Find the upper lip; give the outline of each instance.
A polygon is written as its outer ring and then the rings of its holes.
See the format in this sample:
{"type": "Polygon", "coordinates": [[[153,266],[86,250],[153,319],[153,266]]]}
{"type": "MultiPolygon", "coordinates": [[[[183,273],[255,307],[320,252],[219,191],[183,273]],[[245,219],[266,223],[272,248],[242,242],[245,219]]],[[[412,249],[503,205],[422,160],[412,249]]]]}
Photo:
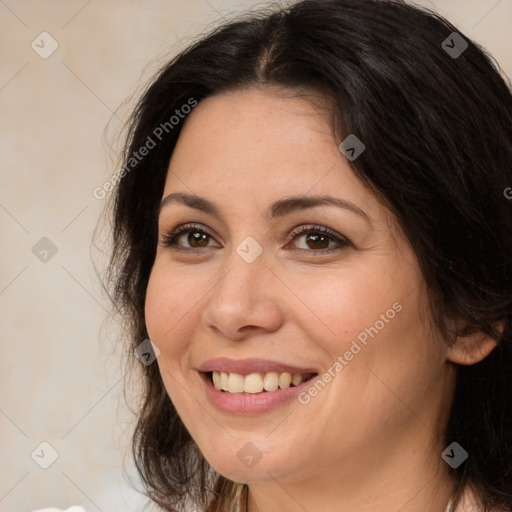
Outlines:
{"type": "Polygon", "coordinates": [[[300,367],[273,360],[253,358],[239,359],[238,360],[227,358],[217,358],[205,361],[199,366],[198,371],[206,373],[216,371],[246,375],[252,373],[258,373],[275,372],[282,373],[286,372],[303,374],[318,373],[317,370],[310,367],[300,367]]]}

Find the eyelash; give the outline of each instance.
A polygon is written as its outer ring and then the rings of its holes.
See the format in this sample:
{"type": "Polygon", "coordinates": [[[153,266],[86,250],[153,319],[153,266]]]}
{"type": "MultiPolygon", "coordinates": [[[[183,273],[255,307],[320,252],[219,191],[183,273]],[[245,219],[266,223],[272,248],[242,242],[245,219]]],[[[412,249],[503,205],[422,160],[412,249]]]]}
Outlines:
{"type": "MultiPolygon", "coordinates": [[[[314,233],[328,236],[331,240],[336,242],[340,246],[328,249],[311,250],[305,249],[294,249],[298,252],[305,252],[320,255],[334,252],[338,250],[344,249],[351,245],[349,241],[335,232],[323,226],[317,225],[302,226],[297,230],[292,233],[292,241],[300,235],[314,233]]],[[[208,247],[200,248],[188,248],[179,246],[177,242],[181,235],[191,232],[196,232],[207,235],[208,237],[213,238],[213,236],[196,224],[185,224],[178,227],[169,234],[163,234],[161,242],[163,246],[172,248],[173,250],[185,252],[200,252],[208,247]]]]}

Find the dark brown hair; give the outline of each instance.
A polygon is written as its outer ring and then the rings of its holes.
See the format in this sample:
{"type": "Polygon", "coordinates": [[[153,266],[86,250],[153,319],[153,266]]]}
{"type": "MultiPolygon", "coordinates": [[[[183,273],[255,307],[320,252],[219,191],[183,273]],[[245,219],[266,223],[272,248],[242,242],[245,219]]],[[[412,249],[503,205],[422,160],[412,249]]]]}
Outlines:
{"type": "MultiPolygon", "coordinates": [[[[353,173],[394,213],[419,262],[429,293],[432,320],[449,343],[455,335],[481,331],[498,341],[498,347],[479,364],[459,367],[453,404],[444,435],[446,446],[456,440],[470,455],[455,471],[458,481],[456,502],[467,484],[475,490],[486,510],[512,510],[512,203],[503,192],[512,186],[512,93],[493,58],[438,14],[395,0],[303,0],[287,7],[271,8],[244,15],[222,25],[186,49],[163,67],[144,93],[133,114],[125,151],[124,172],[118,183],[113,204],[113,251],[109,276],[116,306],[126,316],[132,350],[148,337],[144,316],[145,294],[157,247],[157,215],[169,161],[184,121],[173,124],[169,120],[182,105],[230,90],[271,84],[293,90],[313,90],[331,101],[337,134],[357,134],[367,148],[352,164],[353,173]],[[139,161],[129,160],[150,138],[157,144],[139,161]],[[465,325],[459,333],[449,332],[446,319],[456,319],[465,325]],[[500,320],[504,331],[495,329],[500,320]]],[[[156,364],[143,366],[143,398],[133,439],[134,458],[150,497],[168,511],[181,510],[185,503],[194,503],[203,510],[230,510],[238,495],[243,497],[247,489],[215,473],[190,437],[165,390],[156,364]]]]}

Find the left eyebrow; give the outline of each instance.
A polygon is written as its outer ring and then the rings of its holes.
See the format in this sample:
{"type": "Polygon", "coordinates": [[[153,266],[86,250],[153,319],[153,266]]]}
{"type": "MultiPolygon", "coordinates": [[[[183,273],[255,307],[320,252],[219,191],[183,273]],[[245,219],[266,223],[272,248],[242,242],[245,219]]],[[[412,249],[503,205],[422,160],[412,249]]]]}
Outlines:
{"type": "MultiPolygon", "coordinates": [[[[344,199],[338,198],[331,196],[324,195],[320,196],[294,196],[282,199],[272,203],[266,213],[267,218],[276,218],[285,216],[297,211],[314,208],[320,206],[333,206],[345,209],[361,217],[371,225],[371,221],[368,215],[364,211],[354,204],[344,199]]],[[[218,206],[209,200],[199,196],[178,192],[170,194],[163,199],[160,205],[159,213],[163,208],[171,203],[176,202],[215,216],[224,221],[223,216],[218,206]]]]}
{"type": "Polygon", "coordinates": [[[302,209],[308,209],[320,206],[333,206],[348,210],[366,220],[371,225],[370,217],[361,209],[350,201],[332,196],[323,195],[321,196],[298,196],[282,199],[275,202],[270,206],[269,213],[266,215],[272,218],[281,217],[302,209]]]}

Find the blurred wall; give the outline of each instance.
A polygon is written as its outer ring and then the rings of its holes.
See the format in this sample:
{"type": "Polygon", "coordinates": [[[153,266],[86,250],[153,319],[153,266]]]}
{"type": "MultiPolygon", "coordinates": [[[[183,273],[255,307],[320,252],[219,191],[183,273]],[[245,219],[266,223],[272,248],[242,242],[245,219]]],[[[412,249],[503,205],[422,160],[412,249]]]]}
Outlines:
{"type": "MultiPolygon", "coordinates": [[[[0,305],[2,324],[0,371],[0,512],[24,512],[47,506],[83,505],[88,511],[123,512],[141,510],[141,499],[124,481],[121,469],[129,435],[131,417],[122,399],[123,388],[120,349],[116,347],[116,321],[106,323],[108,304],[91,265],[90,240],[104,202],[92,196],[93,189],[103,184],[114,170],[110,146],[116,141],[110,136],[120,129],[136,92],[167,55],[174,54],[208,26],[233,11],[261,4],[255,0],[88,0],[0,0],[0,155],[2,183],[0,194],[1,245],[0,258],[0,305]]],[[[493,54],[507,74],[512,77],[511,33],[512,0],[433,0],[418,3],[434,8],[493,54]]]]}

